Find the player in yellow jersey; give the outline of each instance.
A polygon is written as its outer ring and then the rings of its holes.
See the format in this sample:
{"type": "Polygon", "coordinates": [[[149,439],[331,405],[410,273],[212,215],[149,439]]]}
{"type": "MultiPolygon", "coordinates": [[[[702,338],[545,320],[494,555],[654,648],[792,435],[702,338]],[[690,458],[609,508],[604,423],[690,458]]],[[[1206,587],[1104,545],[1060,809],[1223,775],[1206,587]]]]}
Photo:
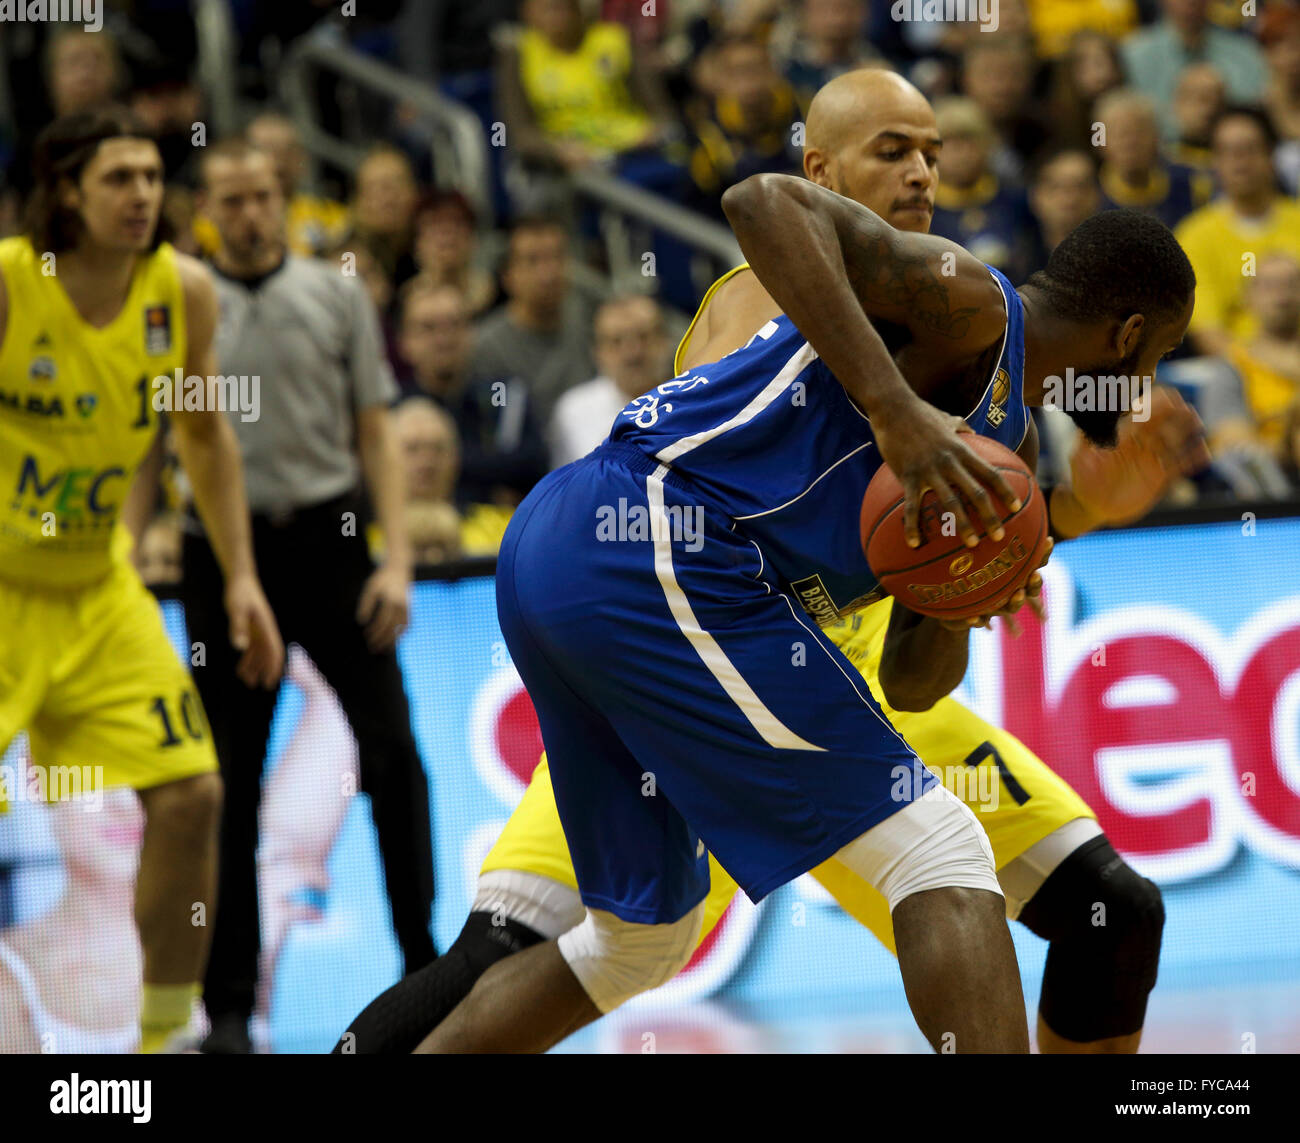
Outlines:
{"type": "MultiPolygon", "coordinates": [[[[132,477],[159,429],[154,378],[216,376],[211,346],[217,317],[216,292],[206,269],[158,239],[164,169],[157,148],[129,113],[115,109],[66,116],[50,125],[38,139],[25,236],[0,241],[0,753],[26,729],[38,789],[56,799],[97,786],[135,788],[147,814],[134,904],[143,956],[141,1048],[152,1052],[187,1023],[206,959],[211,914],[216,905],[216,844],[222,789],[208,726],[190,675],[168,641],[159,608],[130,563],[132,532],[142,530],[143,503],[131,497],[132,477]]],[[[274,686],[283,668],[284,648],[254,568],[239,455],[233,433],[219,409],[170,410],[179,454],[226,575],[226,603],[235,644],[244,650],[238,673],[248,685],[274,686]]]]}
{"type": "MultiPolygon", "coordinates": [[[[893,602],[887,599],[834,624],[827,632],[863,676],[900,734],[951,791],[968,803],[989,835],[1008,913],[1051,942],[1037,1023],[1040,1051],[1135,1052],[1156,970],[1163,919],[1159,890],[1124,863],[1102,834],[1092,811],[1055,773],[1012,735],[986,722],[947,695],[966,673],[966,627],[925,623],[904,647],[909,685],[886,695],[878,679],[893,602]],[[1092,925],[1096,902],[1106,903],[1108,926],[1092,925]]],[[[351,1038],[334,1049],[367,1052],[411,1051],[493,962],[540,939],[552,939],[581,922],[584,913],[544,758],[481,871],[477,896],[462,935],[442,959],[383,993],[350,1025],[351,1038]]],[[[805,173],[811,180],[855,199],[901,230],[927,230],[935,192],[940,142],[932,111],[920,92],[888,71],[860,71],[841,76],[820,91],[806,125],[805,173]]],[[[1053,530],[1062,538],[1146,512],[1173,476],[1206,460],[1198,420],[1176,397],[1164,393],[1146,424],[1125,426],[1115,451],[1081,444],[1072,459],[1075,488],[1056,487],[1051,498],[1053,530]]],[[[753,273],[740,266],[710,288],[674,359],[678,375],[740,347],[778,310],[753,273]]],[[[811,871],[843,907],[894,952],[892,927],[885,899],[831,859],[811,871]]],[[[700,940],[706,939],[736,892],[736,884],[710,856],[711,883],[700,940]]]]}

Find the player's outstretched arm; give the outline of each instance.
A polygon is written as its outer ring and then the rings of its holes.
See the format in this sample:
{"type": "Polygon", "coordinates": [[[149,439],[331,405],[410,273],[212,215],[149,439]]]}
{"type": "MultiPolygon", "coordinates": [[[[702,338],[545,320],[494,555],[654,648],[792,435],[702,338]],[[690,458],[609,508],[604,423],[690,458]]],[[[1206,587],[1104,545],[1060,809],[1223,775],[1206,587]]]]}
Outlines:
{"type": "MultiPolygon", "coordinates": [[[[238,442],[223,412],[207,406],[199,411],[176,409],[170,414],[180,460],[193,488],[195,504],[225,578],[225,602],[232,644],[243,653],[236,672],[247,685],[276,686],[283,670],[285,653],[282,639],[257,575],[252,547],[250,523],[238,442]]],[[[215,288],[209,273],[197,260],[177,254],[184,294],[188,336],[185,375],[212,378],[218,375],[213,341],[218,312],[215,288]]]]}
{"type": "Polygon", "coordinates": [[[968,662],[969,628],[954,630],[934,619],[923,616],[894,601],[883,647],[878,677],[887,704],[896,711],[919,712],[926,711],[960,684],[966,673],[968,662]]]}
{"type": "Polygon", "coordinates": [[[721,203],[753,272],[870,420],[883,459],[900,479],[905,492],[904,531],[910,545],[919,545],[919,504],[925,489],[934,488],[943,510],[952,512],[963,540],[973,547],[979,540],[958,491],[974,505],[985,527],[994,528],[998,516],[985,485],[1015,509],[1020,505],[999,475],[956,437],[962,419],[943,413],[920,398],[902,375],[870,321],[871,316],[910,328],[929,365],[950,374],[972,363],[1001,337],[1007,320],[1000,286],[985,267],[956,245],[934,237],[899,233],[867,208],[793,175],[757,175],[731,187],[721,203]]]}
{"type": "MultiPolygon", "coordinates": [[[[1002,336],[1007,320],[1002,289],[983,263],[955,243],[931,234],[899,231],[863,205],[800,177],[763,173],[735,185],[725,193],[721,202],[750,266],[777,303],[814,345],[832,371],[846,382],[881,365],[880,361],[863,362],[859,354],[867,346],[862,315],[906,327],[927,350],[927,364],[935,357],[947,376],[976,360],[1002,336]],[[841,336],[823,352],[812,335],[823,328],[841,336]]],[[[884,380],[868,376],[869,385],[884,380]]]]}
{"type": "Polygon", "coordinates": [[[1127,416],[1121,424],[1117,446],[1106,449],[1079,438],[1070,455],[1070,483],[1057,485],[1052,494],[1051,508],[1053,529],[1064,538],[1074,537],[1098,527],[1129,524],[1149,513],[1175,480],[1204,468],[1211,460],[1201,420],[1175,389],[1157,385],[1147,399],[1150,403],[1142,420],[1127,416]]]}

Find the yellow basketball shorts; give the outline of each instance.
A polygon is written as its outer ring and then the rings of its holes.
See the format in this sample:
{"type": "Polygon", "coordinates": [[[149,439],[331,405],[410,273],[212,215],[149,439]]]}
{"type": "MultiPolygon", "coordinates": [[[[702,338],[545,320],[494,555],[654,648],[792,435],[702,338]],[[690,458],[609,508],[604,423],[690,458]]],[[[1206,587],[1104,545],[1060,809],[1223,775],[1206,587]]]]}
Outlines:
{"type": "MultiPolygon", "coordinates": [[[[903,712],[884,707],[886,714],[921,759],[955,795],[967,803],[986,829],[999,870],[1065,824],[1078,818],[1096,818],[1092,810],[1061,778],[1014,736],[987,722],[949,696],[925,712],[903,712]]],[[[547,760],[544,753],[527,789],[480,871],[519,870],[543,876],[578,889],[554,797],[547,760]]],[[[832,858],[810,871],[847,913],[871,930],[891,952],[896,952],[891,921],[885,898],[832,858]]],[[[878,700],[884,701],[874,675],[888,619],[888,605],[875,605],[871,621],[830,633],[852,663],[860,669],[878,700]]],[[[710,933],[738,890],[735,883],[710,854],[711,883],[700,940],[710,933]]]]}
{"type": "Polygon", "coordinates": [[[76,794],[78,790],[122,786],[143,789],[218,769],[210,731],[192,678],[167,637],[159,605],[130,565],[120,564],[102,580],[84,588],[49,590],[0,581],[0,754],[22,729],[29,733],[32,770],[0,784],[0,807],[14,798],[13,782],[22,781],[24,797],[58,798],[76,794]]]}

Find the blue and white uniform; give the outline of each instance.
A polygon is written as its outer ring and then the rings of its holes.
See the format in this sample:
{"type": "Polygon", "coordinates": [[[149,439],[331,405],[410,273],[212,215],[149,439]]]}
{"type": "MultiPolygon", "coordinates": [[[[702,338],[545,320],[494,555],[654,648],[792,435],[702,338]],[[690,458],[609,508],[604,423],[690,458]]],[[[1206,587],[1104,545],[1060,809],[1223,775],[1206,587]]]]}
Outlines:
{"type": "MultiPolygon", "coordinates": [[[[545,477],[517,510],[503,540],[496,578],[501,630],[538,713],[560,812],[584,903],[631,922],[675,922],[703,898],[709,888],[706,846],[753,900],[822,862],[936,782],[887,720],[859,675],[817,626],[877,598],[878,586],[860,549],[859,512],[863,492],[881,462],[868,421],[787,317],[781,316],[728,356],[668,381],[625,407],[606,441],[590,455],[545,477]]],[[[1010,281],[994,270],[1009,315],[1002,350],[969,422],[974,430],[1017,448],[1029,425],[1023,398],[1023,309],[1010,281]]]]}

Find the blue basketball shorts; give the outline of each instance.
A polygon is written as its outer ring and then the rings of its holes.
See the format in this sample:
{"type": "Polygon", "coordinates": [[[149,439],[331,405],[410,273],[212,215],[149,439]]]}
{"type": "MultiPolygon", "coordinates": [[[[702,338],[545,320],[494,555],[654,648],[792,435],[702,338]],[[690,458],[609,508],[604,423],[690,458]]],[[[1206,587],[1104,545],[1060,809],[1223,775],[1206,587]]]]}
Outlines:
{"type": "Polygon", "coordinates": [[[502,632],[538,715],[560,813],[583,901],[631,922],[656,924],[676,921],[704,898],[709,887],[707,848],[754,901],[820,863],[934,785],[936,780],[888,721],[859,673],[774,581],[757,546],[733,531],[731,517],[635,446],[608,442],[587,457],[548,475],[524,501],[507,528],[497,566],[497,603],[502,632]]]}

